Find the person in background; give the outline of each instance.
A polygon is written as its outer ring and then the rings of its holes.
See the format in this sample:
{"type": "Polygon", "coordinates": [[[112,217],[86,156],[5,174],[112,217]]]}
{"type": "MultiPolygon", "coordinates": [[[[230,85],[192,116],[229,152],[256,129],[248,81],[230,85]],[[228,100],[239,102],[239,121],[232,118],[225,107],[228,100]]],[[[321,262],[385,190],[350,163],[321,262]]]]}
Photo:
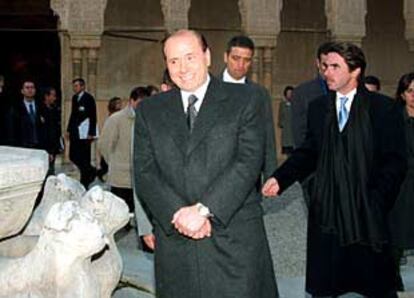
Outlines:
{"type": "Polygon", "coordinates": [[[77,166],[80,171],[80,182],[87,190],[90,183],[95,180],[96,172],[96,168],[91,165],[91,143],[96,139],[96,131],[97,115],[95,99],[90,93],[86,92],[86,88],[85,81],[81,78],[77,78],[72,81],[72,85],[74,93],[72,100],[71,112],[67,129],[67,134],[70,141],[69,156],[70,160],[77,166]]]}
{"type": "Polygon", "coordinates": [[[381,84],[379,78],[375,76],[369,75],[371,76],[366,76],[364,79],[364,84],[367,89],[372,92],[379,92],[381,89],[381,84]]]}
{"type": "Polygon", "coordinates": [[[292,133],[291,128],[291,108],[292,92],[294,88],[291,86],[286,86],[283,92],[284,97],[281,102],[279,108],[278,126],[281,130],[282,150],[282,154],[290,155],[293,150],[294,146],[292,133]]]}
{"type": "Polygon", "coordinates": [[[228,83],[245,84],[253,86],[263,93],[263,96],[255,98],[258,100],[262,100],[263,109],[262,110],[262,116],[265,120],[264,128],[266,136],[266,142],[264,154],[264,161],[262,167],[262,172],[261,179],[258,180],[258,189],[260,190],[261,185],[272,173],[276,168],[277,164],[276,151],[275,130],[274,127],[272,106],[271,103],[272,101],[270,96],[266,89],[250,80],[247,76],[251,68],[255,47],[253,40],[247,36],[243,35],[233,36],[228,42],[226,50],[223,57],[226,66],[220,76],[221,80],[228,83]]]}
{"type": "Polygon", "coordinates": [[[146,87],[150,95],[151,96],[156,94],[159,93],[159,89],[155,86],[153,85],[149,85],[146,87]]]}
{"type": "Polygon", "coordinates": [[[161,92],[165,92],[177,87],[173,81],[172,81],[167,68],[166,68],[163,73],[162,80],[160,87],[161,92]]]}
{"type": "MultiPolygon", "coordinates": [[[[106,175],[108,171],[108,165],[107,163],[100,153],[98,148],[97,154],[98,158],[97,159],[97,169],[96,174],[98,178],[101,182],[104,182],[104,175],[106,175]]],[[[108,117],[112,115],[114,113],[121,110],[122,108],[122,99],[119,97],[114,96],[110,99],[107,106],[108,113],[108,117]]]]}
{"type": "MultiPolygon", "coordinates": [[[[105,123],[100,137],[98,141],[98,148],[102,155],[109,165],[108,177],[107,182],[110,186],[110,191],[124,200],[128,205],[130,213],[135,213],[134,197],[132,183],[132,172],[133,172],[131,159],[132,153],[132,142],[133,136],[132,132],[135,119],[135,110],[141,101],[145,98],[151,96],[147,87],[137,87],[132,89],[127,106],[121,110],[109,116],[105,123]]],[[[155,246],[155,239],[151,232],[147,235],[143,235],[143,241],[149,248],[153,250],[155,246]]],[[[138,221],[138,230],[140,227],[140,218],[138,221]]]]}
{"type": "Polygon", "coordinates": [[[61,152],[61,120],[60,122],[61,116],[59,107],[56,105],[57,95],[56,89],[52,87],[48,87],[44,89],[43,96],[43,101],[41,106],[40,115],[45,131],[43,135],[44,139],[44,144],[45,148],[49,155],[49,170],[48,175],[55,175],[55,163],[56,155],[61,152]]]}
{"type": "MultiPolygon", "coordinates": [[[[400,189],[399,194],[393,208],[390,213],[389,220],[392,243],[395,248],[395,260],[398,269],[403,255],[404,250],[410,250],[414,249],[414,187],[414,72],[402,75],[399,81],[396,92],[396,101],[402,105],[401,111],[404,122],[405,135],[407,144],[406,149],[408,170],[400,189]]],[[[399,291],[404,290],[403,279],[399,275],[399,291]]]]}

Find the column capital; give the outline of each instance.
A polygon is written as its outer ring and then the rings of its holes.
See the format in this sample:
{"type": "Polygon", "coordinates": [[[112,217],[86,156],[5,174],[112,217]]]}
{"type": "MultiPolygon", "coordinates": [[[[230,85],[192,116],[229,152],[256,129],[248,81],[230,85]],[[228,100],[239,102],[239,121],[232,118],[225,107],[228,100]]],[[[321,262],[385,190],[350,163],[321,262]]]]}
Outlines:
{"type": "Polygon", "coordinates": [[[171,33],[176,30],[181,29],[188,28],[188,12],[190,8],[191,4],[191,0],[161,0],[160,2],[162,11],[164,16],[164,22],[167,33],[171,33]]]}
{"type": "Polygon", "coordinates": [[[403,11],[405,22],[405,37],[408,42],[409,50],[409,51],[413,52],[414,50],[414,0],[404,0],[404,11],[403,11]]]}
{"type": "Polygon", "coordinates": [[[336,0],[325,0],[325,11],[327,19],[327,27],[333,40],[353,42],[361,46],[362,39],[366,34],[365,18],[367,10],[366,0],[350,0],[346,1],[336,0]]]}

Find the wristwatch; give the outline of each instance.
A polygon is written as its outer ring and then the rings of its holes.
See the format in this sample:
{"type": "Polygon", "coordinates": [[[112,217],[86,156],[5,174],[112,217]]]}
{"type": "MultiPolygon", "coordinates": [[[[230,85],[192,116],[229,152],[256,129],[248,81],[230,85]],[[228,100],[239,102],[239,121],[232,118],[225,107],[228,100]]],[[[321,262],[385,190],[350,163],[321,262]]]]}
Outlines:
{"type": "Polygon", "coordinates": [[[211,214],[209,208],[207,207],[201,203],[197,203],[196,206],[197,210],[201,216],[208,218],[213,217],[213,216],[212,212],[211,214]]]}

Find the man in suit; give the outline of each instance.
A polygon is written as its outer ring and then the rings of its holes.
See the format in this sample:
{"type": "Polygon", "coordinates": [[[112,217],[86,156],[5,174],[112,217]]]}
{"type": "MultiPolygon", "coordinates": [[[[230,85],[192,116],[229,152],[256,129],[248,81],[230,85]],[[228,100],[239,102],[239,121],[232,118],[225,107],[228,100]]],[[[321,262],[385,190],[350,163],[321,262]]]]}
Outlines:
{"type": "Polygon", "coordinates": [[[273,115],[270,96],[266,89],[248,79],[247,75],[250,70],[255,48],[254,42],[249,37],[242,35],[232,37],[228,42],[226,51],[224,54],[224,60],[226,67],[220,76],[224,82],[243,84],[255,85],[264,95],[259,99],[262,100],[263,110],[263,117],[265,120],[265,124],[266,140],[264,162],[262,168],[262,178],[265,180],[273,173],[277,165],[274,124],[273,119],[273,115]]]}
{"type": "Polygon", "coordinates": [[[10,134],[11,144],[15,146],[36,149],[44,149],[43,134],[44,132],[43,127],[44,123],[40,116],[40,109],[35,100],[36,90],[35,83],[30,80],[23,81],[21,92],[23,99],[18,101],[12,109],[8,121],[11,121],[11,125],[8,125],[10,129],[10,134]]]}
{"type": "Polygon", "coordinates": [[[330,91],[328,95],[317,98],[309,106],[309,115],[306,139],[302,144],[265,184],[262,191],[265,196],[273,196],[283,191],[296,180],[301,180],[314,171],[315,177],[309,210],[306,287],[307,291],[315,297],[336,297],[348,292],[356,292],[369,297],[397,297],[397,272],[390,248],[388,230],[386,226],[387,214],[394,203],[406,170],[404,125],[401,115],[400,107],[391,99],[380,94],[367,91],[363,84],[363,77],[366,66],[364,54],[360,48],[350,43],[332,42],[324,45],[323,56],[321,62],[323,73],[330,91]]]}
{"type": "Polygon", "coordinates": [[[324,43],[318,48],[315,62],[318,72],[317,78],[303,83],[294,88],[291,103],[292,125],[292,130],[295,149],[300,146],[304,140],[307,128],[307,117],[309,104],[315,99],[322,95],[327,94],[328,90],[323,76],[323,72],[321,66],[321,59],[324,57],[323,50],[324,43]]]}
{"type": "Polygon", "coordinates": [[[89,185],[94,179],[96,175],[96,170],[91,164],[91,144],[96,136],[96,123],[97,119],[96,114],[96,105],[94,97],[92,95],[85,91],[85,81],[81,78],[77,78],[72,81],[74,94],[72,101],[72,106],[67,131],[70,142],[70,149],[69,154],[70,160],[80,169],[80,181],[84,186],[87,189],[89,185]]]}
{"type": "Polygon", "coordinates": [[[180,30],[166,39],[163,49],[165,59],[171,78],[178,87],[143,101],[136,111],[134,153],[135,181],[137,194],[152,215],[156,240],[155,263],[157,298],[197,298],[206,297],[270,298],[277,297],[277,291],[270,253],[264,229],[259,193],[255,185],[260,173],[264,152],[265,136],[263,126],[261,93],[255,86],[226,84],[209,75],[210,53],[204,38],[196,31],[180,30]]]}

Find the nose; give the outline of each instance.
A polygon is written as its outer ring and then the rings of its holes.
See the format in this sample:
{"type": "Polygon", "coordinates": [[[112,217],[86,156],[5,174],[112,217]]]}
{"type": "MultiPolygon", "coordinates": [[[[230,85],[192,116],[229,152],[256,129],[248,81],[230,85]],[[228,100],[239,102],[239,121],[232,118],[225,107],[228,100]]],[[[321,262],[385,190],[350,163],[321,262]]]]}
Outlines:
{"type": "Polygon", "coordinates": [[[185,61],[181,61],[179,66],[179,70],[181,73],[185,73],[187,70],[187,65],[185,61]]]}

